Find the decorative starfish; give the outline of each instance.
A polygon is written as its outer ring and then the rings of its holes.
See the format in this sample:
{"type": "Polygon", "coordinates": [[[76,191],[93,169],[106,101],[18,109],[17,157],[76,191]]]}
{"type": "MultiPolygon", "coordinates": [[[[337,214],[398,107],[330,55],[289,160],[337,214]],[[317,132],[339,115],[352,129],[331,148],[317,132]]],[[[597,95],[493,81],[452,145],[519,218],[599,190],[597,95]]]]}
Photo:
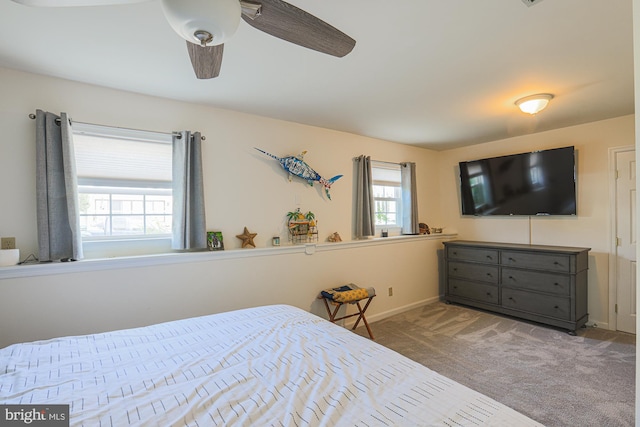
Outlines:
{"type": "Polygon", "coordinates": [[[255,248],[255,244],[253,240],[257,235],[257,233],[250,233],[246,226],[245,228],[244,226],[244,233],[240,235],[236,235],[236,237],[242,240],[242,248],[244,248],[250,245],[251,246],[255,248]]]}

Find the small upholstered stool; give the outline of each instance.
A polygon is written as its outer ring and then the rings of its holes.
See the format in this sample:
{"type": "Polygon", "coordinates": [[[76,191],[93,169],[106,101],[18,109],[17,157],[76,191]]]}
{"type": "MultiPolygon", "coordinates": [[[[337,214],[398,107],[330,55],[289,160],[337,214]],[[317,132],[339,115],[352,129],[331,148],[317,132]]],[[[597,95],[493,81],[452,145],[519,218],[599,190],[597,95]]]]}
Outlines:
{"type": "Polygon", "coordinates": [[[341,320],[355,316],[359,316],[351,330],[355,330],[361,319],[366,327],[370,338],[374,341],[374,337],[365,316],[365,312],[375,295],[375,289],[371,287],[369,288],[362,288],[353,284],[349,284],[336,288],[323,290],[318,297],[323,299],[326,308],[329,316],[329,320],[334,323],[339,320],[341,320]],[[336,316],[341,306],[346,303],[355,304],[359,312],[337,318],[336,316]],[[367,300],[363,308],[360,304],[360,301],[367,300]],[[329,304],[336,306],[332,312],[329,304]]]}

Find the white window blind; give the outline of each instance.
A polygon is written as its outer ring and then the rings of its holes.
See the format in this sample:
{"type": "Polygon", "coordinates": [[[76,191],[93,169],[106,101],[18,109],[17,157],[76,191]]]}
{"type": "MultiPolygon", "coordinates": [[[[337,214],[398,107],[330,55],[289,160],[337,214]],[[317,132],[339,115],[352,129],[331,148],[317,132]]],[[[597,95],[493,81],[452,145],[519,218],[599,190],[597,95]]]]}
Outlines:
{"type": "Polygon", "coordinates": [[[401,180],[400,165],[396,164],[372,161],[372,181],[379,183],[387,183],[391,185],[401,185],[401,180]]]}
{"type": "Polygon", "coordinates": [[[79,185],[103,186],[171,188],[172,158],[171,134],[107,127],[74,122],[74,144],[79,185]]]}

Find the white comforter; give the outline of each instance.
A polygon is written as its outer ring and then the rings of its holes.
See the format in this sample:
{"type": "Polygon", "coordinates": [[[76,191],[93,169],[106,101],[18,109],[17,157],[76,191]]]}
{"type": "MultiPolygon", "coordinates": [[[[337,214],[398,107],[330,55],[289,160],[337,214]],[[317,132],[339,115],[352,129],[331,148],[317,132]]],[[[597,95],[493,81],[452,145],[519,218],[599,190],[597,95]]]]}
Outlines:
{"type": "Polygon", "coordinates": [[[0,351],[0,404],[70,404],[71,426],[118,426],[138,425],[161,426],[452,426],[541,426],[535,422],[497,402],[369,340],[297,308],[280,305],[242,310],[114,332],[12,345],[0,351]]]}

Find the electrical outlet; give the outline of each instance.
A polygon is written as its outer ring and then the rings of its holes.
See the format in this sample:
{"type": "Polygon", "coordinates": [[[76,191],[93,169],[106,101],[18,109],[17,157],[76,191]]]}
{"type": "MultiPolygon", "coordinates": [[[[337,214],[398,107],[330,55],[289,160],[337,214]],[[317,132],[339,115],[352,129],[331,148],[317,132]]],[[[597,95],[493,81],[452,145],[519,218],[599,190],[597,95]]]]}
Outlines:
{"type": "Polygon", "coordinates": [[[390,287],[388,289],[388,296],[393,296],[393,289],[394,288],[390,287]]]}
{"type": "Polygon", "coordinates": [[[15,237],[7,237],[5,238],[1,238],[0,241],[0,248],[3,249],[14,249],[16,248],[16,244],[15,237]]]}

